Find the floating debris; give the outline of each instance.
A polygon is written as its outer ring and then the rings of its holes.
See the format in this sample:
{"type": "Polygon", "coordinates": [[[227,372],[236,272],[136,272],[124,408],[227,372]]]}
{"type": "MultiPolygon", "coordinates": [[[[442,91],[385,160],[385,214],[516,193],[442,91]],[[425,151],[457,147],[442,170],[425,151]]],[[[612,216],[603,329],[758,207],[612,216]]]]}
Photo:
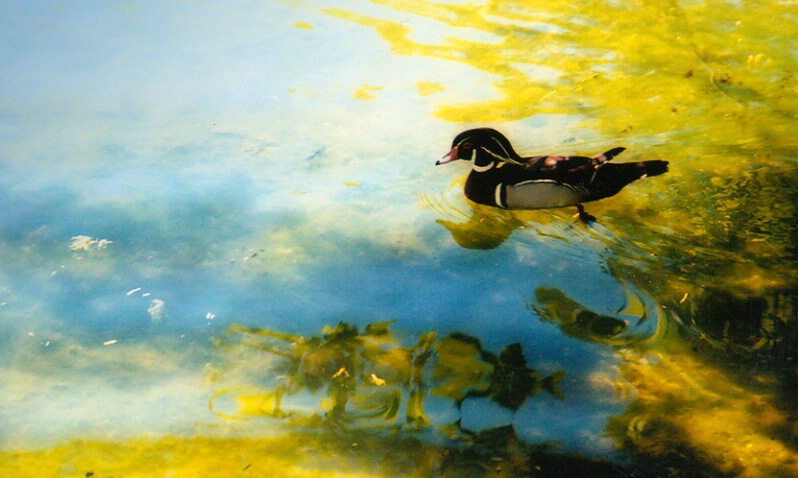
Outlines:
{"type": "Polygon", "coordinates": [[[138,292],[143,288],[140,287],[139,287],[132,289],[127,292],[127,296],[130,296],[138,292]]]}
{"type": "Polygon", "coordinates": [[[347,372],[346,368],[342,367],[333,375],[333,378],[337,378],[341,376],[344,376],[349,377],[349,373],[347,372]]]}
{"type": "Polygon", "coordinates": [[[163,320],[166,315],[165,306],[165,302],[162,300],[156,298],[151,300],[151,304],[148,309],[148,312],[151,316],[152,322],[159,322],[163,320]]]}
{"type": "Polygon", "coordinates": [[[92,238],[88,236],[80,235],[76,236],[73,236],[71,246],[70,244],[69,249],[74,251],[81,250],[90,250],[90,248],[94,242],[92,238]]]}
{"type": "Polygon", "coordinates": [[[105,346],[113,345],[117,343],[118,341],[115,339],[110,340],[106,341],[102,344],[105,346]]]}
{"type": "Polygon", "coordinates": [[[248,255],[242,258],[241,260],[243,261],[247,261],[254,258],[258,256],[258,251],[254,250],[255,249],[251,249],[248,251],[248,255]]]}
{"type": "Polygon", "coordinates": [[[70,250],[75,251],[83,250],[88,251],[92,249],[101,250],[107,247],[108,245],[114,242],[106,239],[94,239],[89,236],[81,235],[71,237],[72,242],[69,247],[70,250]]]}
{"type": "Polygon", "coordinates": [[[101,240],[95,240],[94,242],[98,250],[104,249],[108,244],[112,244],[114,242],[109,240],[103,239],[99,239],[101,240]]]}

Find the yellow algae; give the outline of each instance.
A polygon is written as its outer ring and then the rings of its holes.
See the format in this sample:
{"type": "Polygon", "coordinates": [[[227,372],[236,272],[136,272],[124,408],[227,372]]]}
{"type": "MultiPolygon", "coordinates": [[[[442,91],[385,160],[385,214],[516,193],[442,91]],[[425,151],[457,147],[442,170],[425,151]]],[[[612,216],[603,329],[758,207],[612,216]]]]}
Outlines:
{"type": "Polygon", "coordinates": [[[358,89],[353,93],[354,98],[360,100],[372,100],[377,98],[373,95],[372,92],[382,91],[383,87],[374,85],[364,84],[358,89]]]}
{"type": "MultiPolygon", "coordinates": [[[[775,4],[768,15],[756,15],[748,7],[721,9],[711,3],[574,5],[568,15],[554,10],[551,2],[481,2],[478,8],[426,2],[380,1],[383,6],[432,19],[452,28],[449,36],[437,44],[412,41],[412,25],[329,8],[330,15],[376,29],[398,55],[423,55],[466,65],[490,76],[496,97],[484,102],[467,97],[438,106],[437,117],[454,122],[496,122],[521,120],[544,112],[577,116],[585,128],[638,143],[639,155],[662,155],[672,160],[672,172],[658,184],[642,183],[610,203],[594,206],[610,218],[602,224],[617,237],[635,237],[621,245],[608,238],[610,263],[617,274],[667,276],[652,283],[687,320],[709,286],[732,287],[735,295],[761,297],[795,283],[795,262],[777,263],[794,254],[795,216],[794,171],[779,165],[780,157],[793,154],[796,110],[793,49],[752,39],[772,37],[773,17],[784,21],[779,34],[794,39],[795,28],[784,9],[775,4]],[[718,31],[708,19],[724,21],[744,17],[752,38],[734,42],[735,36],[718,31]],[[498,38],[497,44],[475,41],[460,29],[481,30],[498,38]],[[626,267],[639,250],[654,258],[647,266],[626,267]],[[652,206],[637,205],[634,193],[649,195],[652,206]],[[544,78],[536,76],[537,67],[546,67],[557,74],[544,78]],[[675,241],[664,240],[661,231],[671,231],[675,241]]],[[[656,360],[628,360],[620,368],[640,396],[619,423],[617,437],[634,445],[633,451],[665,458],[688,447],[722,473],[745,476],[798,475],[788,415],[777,407],[771,393],[754,392],[736,383],[733,377],[683,351],[655,354],[656,360]]],[[[395,420],[398,399],[406,399],[407,421],[424,425],[425,391],[458,400],[472,391],[485,392],[495,374],[495,365],[484,360],[479,346],[463,338],[420,337],[417,345],[404,345],[379,334],[345,334],[333,327],[324,331],[336,345],[324,349],[309,338],[245,331],[252,336],[284,342],[281,346],[252,344],[276,358],[236,366],[248,368],[246,376],[207,368],[210,383],[263,376],[264,370],[280,372],[276,380],[293,381],[285,394],[301,388],[319,390],[319,410],[332,411],[345,407],[386,420],[395,420]],[[432,378],[412,358],[435,353],[432,378]],[[279,369],[280,359],[308,368],[279,369]],[[410,380],[433,379],[431,388],[410,380]]],[[[345,475],[353,448],[340,449],[325,467],[301,461],[315,446],[289,436],[281,441],[209,440],[177,440],[113,443],[83,442],[40,452],[5,454],[0,460],[13,476],[148,476],[162,472],[171,476],[199,476],[208,469],[256,476],[263,471],[289,476],[358,476],[362,468],[345,475]],[[282,453],[293,457],[281,463],[282,453]]],[[[481,210],[451,221],[440,221],[463,247],[486,249],[500,244],[530,216],[481,210]]],[[[294,225],[266,236],[262,242],[277,245],[258,258],[269,271],[284,273],[293,263],[310,263],[319,254],[306,243],[295,243],[295,236],[318,239],[317,231],[294,225]]],[[[280,384],[237,395],[238,415],[280,416],[280,384]]],[[[175,360],[119,343],[110,362],[126,372],[129,362],[144,370],[165,371],[175,360]]],[[[559,304],[557,323],[593,326],[610,323],[599,331],[617,334],[615,322],[599,321],[549,289],[548,297],[559,304]]],[[[765,322],[742,340],[751,351],[764,351],[774,345],[773,324],[765,322]]],[[[77,348],[61,367],[77,362],[87,367],[100,351],[77,348]]],[[[695,327],[719,348],[733,340],[728,326],[718,334],[695,327]]],[[[644,303],[628,291],[625,314],[643,315],[644,303]]],[[[108,244],[82,235],[74,251],[101,249],[108,244]]],[[[440,81],[415,82],[422,97],[443,90],[440,81]]],[[[373,99],[379,88],[366,85],[354,93],[357,99],[373,99]]],[[[794,325],[793,313],[781,313],[770,319],[794,325]]],[[[621,396],[632,397],[624,382],[615,382],[621,396]]],[[[432,466],[426,475],[445,476],[432,466]]],[[[369,461],[369,477],[377,465],[369,461]]],[[[296,28],[313,27],[300,21],[296,28]]],[[[756,377],[766,385],[770,377],[756,377]]]]}
{"type": "Polygon", "coordinates": [[[757,14],[755,6],[746,4],[739,9],[718,9],[704,4],[616,3],[583,4],[568,10],[552,3],[487,1],[482,6],[441,4],[429,1],[410,2],[385,0],[377,3],[401,13],[400,19],[412,15],[438,22],[450,35],[438,42],[422,43],[412,39],[412,22],[377,17],[339,8],[322,9],[329,15],[375,29],[398,55],[420,55],[462,63],[494,77],[495,99],[474,102],[464,98],[462,102],[440,105],[436,115],[452,122],[496,122],[516,120],[542,113],[585,114],[586,126],[608,134],[661,135],[665,139],[702,131],[716,142],[737,145],[742,137],[760,146],[793,141],[789,135],[774,136],[772,126],[793,123],[798,105],[794,72],[795,60],[785,42],[798,32],[798,26],[789,18],[789,6],[773,3],[767,15],[757,14]],[[465,29],[489,33],[499,39],[497,45],[466,39],[465,29]],[[527,67],[544,67],[561,73],[555,79],[523,73],[527,67]],[[725,26],[746,17],[746,36],[738,36],[725,26]],[[779,38],[772,35],[772,18],[782,18],[779,38]]]}
{"type": "Polygon", "coordinates": [[[470,390],[486,390],[489,386],[489,378],[493,371],[491,364],[486,363],[480,359],[481,349],[476,342],[455,337],[445,337],[436,346],[436,353],[439,358],[433,371],[433,378],[437,381],[437,386],[431,390],[433,394],[449,398],[456,401],[462,400],[470,390]]]}
{"type": "Polygon", "coordinates": [[[418,92],[421,96],[429,96],[442,91],[446,89],[444,85],[440,82],[424,81],[417,81],[416,84],[416,88],[418,92]]]}
{"type": "Polygon", "coordinates": [[[74,441],[45,450],[35,451],[0,452],[0,462],[4,475],[19,478],[60,477],[106,477],[147,478],[159,476],[190,478],[223,476],[230,477],[267,477],[278,476],[307,478],[320,477],[351,478],[381,476],[428,476],[430,465],[442,451],[431,447],[411,446],[401,443],[383,443],[376,446],[319,434],[288,434],[277,438],[239,439],[190,438],[186,439],[168,437],[158,440],[137,439],[118,442],[74,441]],[[412,460],[403,463],[401,458],[412,460]]]}
{"type": "Polygon", "coordinates": [[[306,22],[302,21],[297,21],[293,26],[300,29],[309,30],[313,29],[314,27],[310,24],[306,22]]]}
{"type": "Polygon", "coordinates": [[[169,477],[173,478],[236,477],[357,478],[366,477],[449,478],[470,477],[474,478],[548,476],[583,476],[586,469],[597,476],[616,476],[621,467],[595,459],[545,454],[526,446],[504,428],[480,433],[472,437],[472,441],[456,449],[411,438],[360,433],[288,433],[274,438],[186,438],[168,437],[158,440],[137,439],[109,442],[75,440],[46,450],[0,452],[0,463],[5,474],[17,478],[63,477],[68,478],[132,478],[169,477]]]}
{"type": "Polygon", "coordinates": [[[636,390],[636,398],[623,415],[611,418],[608,432],[619,441],[624,442],[639,454],[655,460],[669,460],[685,453],[693,454],[706,464],[707,470],[713,470],[720,475],[730,474],[741,477],[798,476],[798,454],[790,444],[795,438],[789,413],[781,409],[775,397],[775,388],[755,390],[737,383],[734,376],[697,357],[684,346],[676,346],[674,350],[657,352],[653,362],[635,354],[627,355],[620,367],[621,373],[636,390]]]}

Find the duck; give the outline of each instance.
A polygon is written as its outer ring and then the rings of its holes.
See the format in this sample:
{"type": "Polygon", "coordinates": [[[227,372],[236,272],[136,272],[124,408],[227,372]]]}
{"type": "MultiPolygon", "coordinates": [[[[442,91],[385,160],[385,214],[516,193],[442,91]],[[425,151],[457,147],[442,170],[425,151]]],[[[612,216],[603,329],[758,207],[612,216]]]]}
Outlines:
{"type": "Polygon", "coordinates": [[[596,218],[586,213],[582,204],[614,196],[629,184],[639,179],[663,174],[668,171],[668,161],[660,159],[621,163],[609,162],[624,151],[625,147],[616,147],[594,157],[544,155],[523,157],[516,152],[508,139],[500,132],[491,128],[475,128],[463,132],[454,137],[450,151],[435,163],[440,165],[460,160],[469,160],[472,166],[464,187],[464,195],[474,203],[506,209],[521,209],[532,210],[575,206],[578,211],[578,217],[588,223],[596,218]]]}

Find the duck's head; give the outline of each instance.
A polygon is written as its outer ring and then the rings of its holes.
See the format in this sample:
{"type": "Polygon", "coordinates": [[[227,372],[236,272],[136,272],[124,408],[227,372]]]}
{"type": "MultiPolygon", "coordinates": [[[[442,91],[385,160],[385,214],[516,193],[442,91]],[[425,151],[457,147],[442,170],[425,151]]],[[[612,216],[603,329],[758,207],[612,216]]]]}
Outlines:
{"type": "Polygon", "coordinates": [[[473,161],[475,165],[484,167],[500,161],[519,164],[521,159],[505,136],[496,130],[489,128],[479,128],[465,131],[457,135],[453,141],[451,149],[442,159],[437,161],[436,165],[444,164],[460,159],[473,161]]]}

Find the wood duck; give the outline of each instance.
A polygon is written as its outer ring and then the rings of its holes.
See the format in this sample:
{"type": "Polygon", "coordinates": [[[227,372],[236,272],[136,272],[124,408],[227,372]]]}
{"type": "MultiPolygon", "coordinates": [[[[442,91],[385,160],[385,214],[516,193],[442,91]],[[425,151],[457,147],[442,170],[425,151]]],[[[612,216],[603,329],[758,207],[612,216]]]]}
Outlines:
{"type": "Polygon", "coordinates": [[[508,209],[535,209],[577,206],[580,219],[588,221],[596,219],[585,213],[581,203],[603,199],[614,195],[631,182],[649,176],[655,176],[668,172],[668,161],[654,160],[625,163],[608,162],[626,149],[622,147],[614,148],[600,155],[592,157],[572,156],[543,156],[521,157],[514,149],[506,137],[496,130],[488,128],[480,128],[462,132],[454,139],[451,149],[436,165],[462,159],[471,161],[472,169],[466,181],[464,189],[465,196],[476,203],[508,209]]]}

